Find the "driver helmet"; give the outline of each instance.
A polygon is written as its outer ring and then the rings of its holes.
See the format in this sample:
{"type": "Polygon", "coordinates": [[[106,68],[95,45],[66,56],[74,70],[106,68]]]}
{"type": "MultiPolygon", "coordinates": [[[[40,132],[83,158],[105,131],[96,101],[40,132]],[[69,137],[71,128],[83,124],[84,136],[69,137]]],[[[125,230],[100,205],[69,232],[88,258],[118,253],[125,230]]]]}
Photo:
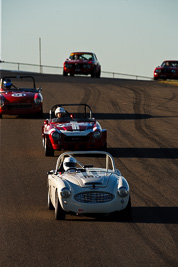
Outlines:
{"type": "Polygon", "coordinates": [[[11,88],[12,84],[10,79],[7,79],[3,81],[3,84],[5,88],[11,88]]]}
{"type": "Polygon", "coordinates": [[[58,108],[57,107],[55,111],[55,115],[56,117],[58,113],[66,113],[65,109],[63,107],[59,107],[58,108]]]}
{"type": "Polygon", "coordinates": [[[70,169],[76,169],[76,162],[75,158],[71,157],[67,157],[64,159],[63,166],[64,170],[67,171],[70,169]]]}

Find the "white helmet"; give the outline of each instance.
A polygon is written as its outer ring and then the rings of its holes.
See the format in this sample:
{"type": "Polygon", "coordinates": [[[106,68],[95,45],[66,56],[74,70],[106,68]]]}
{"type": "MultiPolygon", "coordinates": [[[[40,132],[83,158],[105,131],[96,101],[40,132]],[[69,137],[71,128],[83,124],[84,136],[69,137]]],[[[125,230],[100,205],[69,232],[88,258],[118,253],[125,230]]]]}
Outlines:
{"type": "Polygon", "coordinates": [[[75,169],[76,167],[76,160],[72,157],[67,157],[64,159],[63,166],[64,170],[67,171],[70,169],[75,169]]]}
{"type": "Polygon", "coordinates": [[[55,111],[55,115],[56,117],[58,113],[66,113],[65,109],[63,107],[59,107],[58,108],[57,107],[55,111]]]}

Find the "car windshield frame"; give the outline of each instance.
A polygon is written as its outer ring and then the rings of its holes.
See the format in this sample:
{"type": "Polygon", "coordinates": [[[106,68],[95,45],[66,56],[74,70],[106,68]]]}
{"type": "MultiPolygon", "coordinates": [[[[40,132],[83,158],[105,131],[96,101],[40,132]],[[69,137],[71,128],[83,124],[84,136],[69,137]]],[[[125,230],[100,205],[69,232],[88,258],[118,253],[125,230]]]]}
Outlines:
{"type": "Polygon", "coordinates": [[[50,110],[49,115],[49,119],[54,123],[56,118],[55,113],[56,108],[61,107],[65,109],[67,111],[66,118],[62,118],[56,121],[63,121],[74,120],[89,121],[94,121],[93,114],[91,107],[87,104],[55,104],[50,110]],[[69,113],[66,107],[81,107],[83,108],[83,112],[74,112],[69,113]],[[74,114],[74,118],[73,116],[74,114]],[[77,116],[78,114],[78,118],[77,116]]]}
{"type": "Polygon", "coordinates": [[[58,171],[63,163],[64,159],[66,156],[73,157],[75,158],[78,165],[83,169],[87,168],[93,170],[91,169],[95,170],[100,169],[107,174],[112,171],[113,173],[117,173],[121,175],[119,171],[119,170],[116,169],[114,159],[110,153],[103,151],[73,151],[69,152],[65,152],[60,155],[57,160],[55,172],[57,175],[58,171]],[[105,168],[94,167],[93,169],[93,166],[87,166],[83,164],[78,160],[74,157],[77,156],[87,156],[94,157],[105,156],[105,168]],[[110,165],[112,168],[111,170],[109,167],[110,165]]]}
{"type": "Polygon", "coordinates": [[[34,77],[30,75],[24,75],[22,76],[6,76],[1,79],[1,90],[6,91],[12,92],[14,91],[18,91],[23,92],[21,91],[30,92],[37,92],[40,90],[36,88],[36,85],[34,77]],[[20,82],[22,82],[22,80],[30,81],[28,80],[30,79],[32,83],[32,87],[29,88],[19,87],[12,83],[12,87],[10,88],[5,88],[3,83],[4,83],[5,80],[9,80],[8,79],[12,82],[11,80],[13,80],[13,83],[16,79],[17,83],[20,82]]]}

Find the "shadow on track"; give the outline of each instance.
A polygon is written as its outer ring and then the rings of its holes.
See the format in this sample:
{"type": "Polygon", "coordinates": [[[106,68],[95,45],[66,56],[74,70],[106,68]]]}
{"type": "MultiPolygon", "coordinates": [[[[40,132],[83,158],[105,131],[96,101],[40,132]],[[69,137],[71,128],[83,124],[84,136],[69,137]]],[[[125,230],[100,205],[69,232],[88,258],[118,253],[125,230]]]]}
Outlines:
{"type": "Polygon", "coordinates": [[[132,219],[128,221],[120,219],[116,220],[109,216],[95,215],[87,215],[89,216],[82,215],[76,216],[78,215],[70,215],[68,214],[65,220],[66,221],[75,221],[86,222],[91,221],[95,223],[96,222],[108,222],[129,223],[143,223],[150,224],[148,223],[161,224],[178,224],[178,207],[132,207],[132,219]]]}
{"type": "Polygon", "coordinates": [[[177,159],[178,157],[178,148],[124,148],[120,147],[122,148],[108,148],[108,152],[114,156],[114,157],[123,158],[151,158],[170,159],[177,159]]]}
{"type": "Polygon", "coordinates": [[[144,119],[148,119],[152,118],[152,116],[148,114],[130,114],[124,113],[126,114],[122,113],[93,113],[93,115],[96,119],[101,120],[127,120],[144,119]]]}
{"type": "Polygon", "coordinates": [[[178,207],[132,207],[132,222],[137,223],[150,223],[169,224],[178,224],[178,207]]]}

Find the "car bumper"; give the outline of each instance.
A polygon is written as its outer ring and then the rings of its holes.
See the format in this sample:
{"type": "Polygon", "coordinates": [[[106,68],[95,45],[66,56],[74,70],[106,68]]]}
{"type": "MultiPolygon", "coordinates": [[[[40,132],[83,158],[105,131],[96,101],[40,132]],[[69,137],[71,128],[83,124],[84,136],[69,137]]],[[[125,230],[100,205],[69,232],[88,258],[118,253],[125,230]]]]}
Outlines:
{"type": "Polygon", "coordinates": [[[77,74],[90,75],[92,72],[91,68],[90,70],[80,69],[82,70],[68,69],[64,71],[69,74],[77,74]]]}
{"type": "Polygon", "coordinates": [[[89,64],[85,63],[87,64],[76,64],[70,67],[71,68],[67,67],[64,67],[63,70],[65,73],[72,74],[82,74],[87,75],[92,73],[94,69],[94,65],[93,64],[89,64]]]}
{"type": "MultiPolygon", "coordinates": [[[[53,150],[60,150],[58,151],[65,150],[92,150],[101,149],[105,149],[107,148],[107,144],[106,140],[107,136],[107,131],[103,131],[102,133],[102,137],[99,139],[93,139],[91,136],[91,135],[83,141],[82,137],[80,141],[77,141],[77,139],[73,141],[65,141],[64,138],[56,143],[53,140],[51,136],[50,137],[50,146],[52,146],[53,150]]],[[[79,138],[81,137],[76,137],[79,138]]]]}
{"type": "Polygon", "coordinates": [[[72,198],[66,199],[60,199],[60,203],[63,209],[67,212],[73,212],[79,214],[88,214],[92,213],[99,214],[105,214],[123,210],[126,208],[129,200],[129,194],[127,197],[123,198],[122,198],[117,195],[116,195],[114,199],[111,201],[104,203],[91,203],[93,204],[87,203],[82,203],[77,201],[72,198]]]}
{"type": "Polygon", "coordinates": [[[42,105],[38,106],[35,106],[31,104],[26,104],[22,105],[14,104],[15,105],[2,106],[4,107],[0,108],[0,114],[15,115],[32,114],[38,113],[42,111],[42,105]]]}
{"type": "Polygon", "coordinates": [[[154,79],[178,79],[178,74],[164,73],[154,73],[154,79]]]}

